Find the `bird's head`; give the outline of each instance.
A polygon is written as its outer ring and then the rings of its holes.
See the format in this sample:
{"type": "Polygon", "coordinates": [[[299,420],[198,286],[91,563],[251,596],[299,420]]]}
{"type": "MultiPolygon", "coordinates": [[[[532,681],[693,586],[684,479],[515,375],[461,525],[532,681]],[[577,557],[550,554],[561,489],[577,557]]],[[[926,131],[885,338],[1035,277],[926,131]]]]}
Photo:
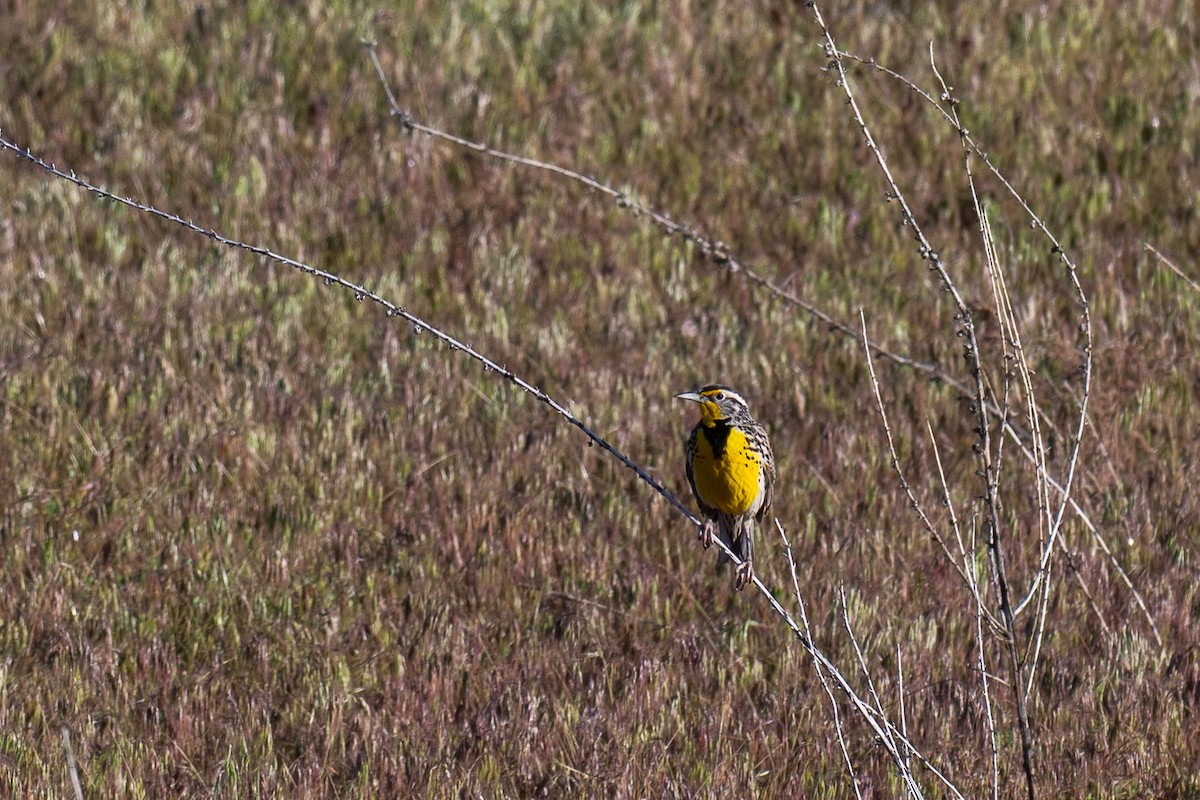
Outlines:
{"type": "Polygon", "coordinates": [[[689,400],[699,404],[703,424],[710,427],[720,421],[731,419],[739,414],[748,412],[748,403],[742,396],[728,386],[713,384],[696,390],[675,395],[677,399],[689,400]]]}

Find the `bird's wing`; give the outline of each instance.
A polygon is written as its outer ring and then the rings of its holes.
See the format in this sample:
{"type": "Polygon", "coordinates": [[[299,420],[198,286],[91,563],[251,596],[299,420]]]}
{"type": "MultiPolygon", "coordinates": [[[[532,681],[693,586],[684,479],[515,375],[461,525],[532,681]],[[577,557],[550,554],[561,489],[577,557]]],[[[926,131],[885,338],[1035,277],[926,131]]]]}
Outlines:
{"type": "Polygon", "coordinates": [[[764,485],[764,500],[756,516],[757,520],[761,522],[768,514],[773,500],[776,472],[775,461],[769,440],[763,427],[758,425],[764,450],[767,456],[764,465],[765,476],[764,485]]]}

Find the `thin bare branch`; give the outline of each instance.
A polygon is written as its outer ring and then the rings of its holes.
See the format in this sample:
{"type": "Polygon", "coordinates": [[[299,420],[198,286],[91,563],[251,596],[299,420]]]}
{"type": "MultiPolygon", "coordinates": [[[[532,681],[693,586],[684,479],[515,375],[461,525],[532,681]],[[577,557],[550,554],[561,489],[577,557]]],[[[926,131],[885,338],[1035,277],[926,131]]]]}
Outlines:
{"type": "MultiPolygon", "coordinates": [[[[379,59],[374,42],[363,41],[388,99],[391,115],[396,118],[405,130],[417,133],[502,161],[542,171],[578,183],[595,192],[613,200],[618,208],[626,210],[635,217],[647,219],[669,236],[676,236],[695,245],[702,256],[729,272],[741,275],[787,304],[800,309],[829,329],[852,339],[859,338],[856,330],[774,281],[733,253],[727,244],[705,234],[692,225],[677,222],[668,215],[595,178],[559,165],[510,153],[460,137],[419,121],[399,105],[379,59]]],[[[918,360],[890,350],[880,344],[868,341],[864,343],[875,356],[925,374],[962,392],[969,391],[965,385],[935,364],[918,360]]]]}
{"type": "MultiPolygon", "coordinates": [[[[976,591],[976,633],[977,643],[976,662],[979,670],[987,730],[987,741],[990,760],[991,783],[993,800],[999,800],[1000,780],[1000,768],[995,719],[993,711],[986,657],[983,621],[986,617],[980,594],[976,591]]],[[[971,565],[972,575],[978,583],[974,564],[971,565]]],[[[972,549],[974,549],[974,532],[972,538],[972,549]]]]}
{"type": "MultiPolygon", "coordinates": [[[[1075,265],[1047,225],[993,162],[960,122],[928,92],[903,75],[873,60],[840,49],[836,54],[841,58],[859,63],[879,71],[900,82],[935,108],[959,134],[962,140],[983,163],[1030,218],[1030,226],[1044,235],[1051,245],[1050,250],[1067,268],[1074,290],[1084,309],[1081,329],[1085,336],[1083,372],[1084,376],[1084,392],[1080,400],[1081,410],[1075,436],[1071,437],[1072,447],[1067,480],[1060,482],[1048,476],[1047,481],[1060,497],[1060,510],[1068,508],[1082,520],[1095,541],[1105,552],[1116,571],[1132,594],[1151,628],[1157,643],[1162,646],[1162,638],[1155,620],[1143,598],[1098,532],[1097,528],[1070,493],[1071,482],[1077,462],[1082,430],[1088,420],[1086,398],[1090,392],[1092,373],[1092,337],[1089,307],[1079,282],[1075,265]]],[[[1026,458],[1033,460],[1033,455],[1017,431],[1006,425],[1003,431],[1019,446],[1026,458]]],[[[951,108],[959,102],[947,91],[942,97],[951,108]]]]}
{"type": "MultiPolygon", "coordinates": [[[[248,244],[231,238],[174,214],[99,187],[69,171],[62,170],[4,138],[0,131],[0,151],[7,151],[33,164],[54,177],[68,182],[97,196],[182,227],[227,247],[247,252],[322,280],[323,284],[351,291],[358,301],[368,300],[382,307],[389,318],[399,318],[411,326],[414,334],[428,333],[440,342],[482,365],[484,371],[510,383],[550,407],[556,414],[581,431],[592,445],[596,445],[620,462],[664,499],[699,530],[701,523],[674,494],[629,457],[598,434],[553,397],[463,341],[443,331],[412,312],[384,298],[365,286],[354,283],[338,275],[277,253],[265,247],[248,244]]],[[[848,680],[814,644],[801,626],[781,604],[759,577],[755,576],[751,580],[767,602],[813,659],[825,669],[857,712],[879,737],[899,741],[911,750],[913,756],[958,799],[963,795],[938,768],[905,738],[891,721],[858,695],[848,680]]],[[[743,563],[726,544],[718,539],[716,543],[736,566],[743,563]]],[[[893,748],[889,753],[899,768],[903,766],[898,750],[893,748]]]]}
{"type": "Polygon", "coordinates": [[[63,724],[60,729],[61,737],[66,756],[68,769],[68,774],[76,800],[83,800],[84,795],[76,761],[71,742],[70,731],[67,725],[63,724]]]}
{"type": "MultiPolygon", "coordinates": [[[[375,70],[388,98],[391,113],[406,130],[422,134],[503,161],[547,172],[581,184],[614,200],[618,207],[650,220],[670,236],[676,235],[695,244],[700,252],[716,264],[766,289],[785,303],[801,309],[833,331],[857,340],[859,335],[853,328],[766,277],[730,252],[728,246],[702,234],[694,227],[676,222],[666,215],[630,198],[628,194],[577,171],[539,160],[515,155],[457,136],[420,122],[400,107],[377,56],[375,42],[364,41],[375,70]]],[[[877,342],[860,342],[877,356],[903,367],[911,368],[953,388],[963,396],[973,397],[974,393],[967,385],[934,364],[917,360],[890,350],[877,342]]],[[[1161,646],[1161,636],[1144,600],[1119,563],[1113,560],[1113,566],[1136,599],[1161,646]]],[[[945,114],[931,96],[899,74],[847,52],[841,51],[842,57],[868,64],[904,82],[945,114]]],[[[1031,453],[1022,440],[1023,432],[1004,419],[1001,427],[1028,459],[1031,453]]],[[[966,139],[1032,216],[1037,217],[971,139],[966,139]]],[[[1069,506],[1096,538],[1099,534],[1083,509],[1073,498],[1068,498],[1069,506]]],[[[1002,417],[1000,410],[988,402],[983,405],[989,415],[1002,417]]],[[[1051,478],[1050,485],[1062,495],[1063,486],[1051,478]]],[[[1111,550],[1103,545],[1112,561],[1111,550]]]]}
{"type": "MultiPolygon", "coordinates": [[[[997,436],[994,455],[989,450],[990,437],[985,418],[981,418],[982,440],[981,457],[987,489],[985,501],[988,530],[988,544],[993,560],[992,578],[1001,617],[1008,634],[1002,644],[1009,657],[1021,745],[1022,765],[1028,800],[1034,800],[1036,794],[1033,758],[1034,746],[1024,679],[1028,666],[1022,659],[1012,596],[1013,589],[1006,561],[1006,545],[1001,535],[1000,504],[1000,481],[1002,472],[1004,435],[997,436]]],[[[988,265],[998,313],[1002,321],[1002,346],[1007,348],[1011,342],[1015,352],[1021,352],[1016,323],[1011,314],[1011,305],[994,248],[988,223],[978,198],[970,168],[970,153],[965,140],[965,128],[959,123],[956,99],[937,67],[932,42],[929,48],[931,69],[942,88],[942,96],[948,99],[951,115],[960,134],[967,173],[985,247],[985,260],[988,265]]],[[[1006,418],[1011,384],[1009,364],[1005,363],[1001,406],[1006,418]]],[[[980,356],[977,349],[974,354],[980,401],[984,400],[980,356]]],[[[1039,438],[1034,438],[1034,455],[1039,474],[1044,474],[1045,458],[1038,459],[1039,438]]],[[[1063,508],[1069,498],[1070,482],[1068,478],[1063,499],[1063,508]]],[[[1027,400],[1034,403],[1032,388],[1028,387],[1027,400]]],[[[1037,408],[1032,405],[1031,415],[1037,422],[1037,408]]],[[[1028,380],[1027,369],[1023,377],[1028,380]]]]}
{"type": "MultiPolygon", "coordinates": [[[[971,591],[971,581],[962,563],[952,554],[941,533],[933,523],[915,494],[900,463],[893,436],[878,382],[868,351],[866,361],[868,372],[884,432],[892,467],[912,507],[928,533],[937,543],[949,562],[958,573],[967,589],[971,591]]],[[[859,313],[864,339],[866,336],[865,312],[860,308],[859,313]]],[[[989,615],[990,621],[999,631],[1003,629],[998,620],[989,615]]],[[[946,495],[949,503],[948,489],[946,495]]]]}
{"type": "Polygon", "coordinates": [[[1166,266],[1180,278],[1186,282],[1193,290],[1200,292],[1200,283],[1186,274],[1171,260],[1149,243],[1144,243],[1144,248],[1155,256],[1159,262],[1166,266]]]}
{"type": "MultiPolygon", "coordinates": [[[[814,670],[829,700],[835,728],[835,733],[847,770],[848,775],[857,800],[862,800],[862,794],[857,775],[845,735],[838,703],[824,668],[819,660],[813,659],[814,670]]],[[[804,627],[805,635],[812,641],[812,631],[806,611],[806,606],[800,588],[795,561],[790,543],[779,520],[775,517],[774,522],[783,544],[785,556],[788,564],[800,618],[804,627]]]]}
{"type": "MultiPolygon", "coordinates": [[[[902,735],[907,738],[908,734],[905,703],[905,690],[903,666],[903,653],[902,648],[898,642],[896,648],[897,670],[897,698],[901,731],[902,735]]],[[[905,764],[907,768],[910,754],[906,747],[902,751],[904,754],[905,764]]]]}

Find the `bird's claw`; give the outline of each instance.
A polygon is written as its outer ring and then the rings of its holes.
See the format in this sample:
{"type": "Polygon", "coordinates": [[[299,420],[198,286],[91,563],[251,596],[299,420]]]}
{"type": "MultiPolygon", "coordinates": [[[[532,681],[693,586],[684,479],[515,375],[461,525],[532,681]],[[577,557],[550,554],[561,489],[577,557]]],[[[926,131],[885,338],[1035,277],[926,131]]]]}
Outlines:
{"type": "Polygon", "coordinates": [[[714,520],[706,520],[703,524],[699,532],[698,537],[704,549],[708,549],[712,546],[717,535],[717,522],[714,520]]]}
{"type": "Polygon", "coordinates": [[[735,580],[735,590],[740,591],[749,583],[753,581],[753,569],[750,561],[746,560],[737,568],[735,580]]]}

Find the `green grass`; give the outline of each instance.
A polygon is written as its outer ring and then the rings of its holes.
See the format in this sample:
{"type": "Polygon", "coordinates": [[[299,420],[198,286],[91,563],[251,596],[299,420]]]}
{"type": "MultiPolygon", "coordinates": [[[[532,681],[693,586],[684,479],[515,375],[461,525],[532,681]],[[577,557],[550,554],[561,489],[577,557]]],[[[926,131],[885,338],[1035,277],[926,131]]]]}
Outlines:
{"type": "MultiPolygon", "coordinates": [[[[71,796],[60,727],[69,727],[86,796],[662,796],[851,796],[827,701],[808,659],[758,597],[734,595],[684,521],[634,477],[533,399],[348,293],[88,195],[4,154],[0,173],[0,789],[16,796],[71,796]]],[[[972,618],[957,612],[962,586],[919,524],[891,471],[860,347],[581,188],[400,131],[359,39],[374,38],[402,105],[431,126],[594,175],[726,242],[748,263],[850,325],[862,306],[874,338],[964,378],[952,307],[921,262],[830,73],[808,14],[751,6],[531,3],[251,5],[154,14],[119,5],[30,3],[10,8],[0,29],[0,131],[103,186],[367,285],[538,384],[683,496],[682,441],[692,420],[671,394],[717,378],[741,388],[771,432],[782,475],[775,510],[791,535],[818,642],[851,673],[853,654],[834,609],[840,584],[885,698],[895,698],[895,649],[903,651],[908,725],[917,743],[972,797],[989,785],[972,618]]],[[[1078,525],[1066,529],[1078,557],[1054,596],[1033,705],[1039,795],[1197,797],[1200,762],[1196,462],[1199,297],[1142,248],[1146,241],[1197,277],[1197,24],[1188,3],[1091,4],[1014,3],[997,10],[940,4],[822,8],[841,46],[929,85],[929,39],[971,131],[1076,258],[1093,313],[1097,362],[1077,495],[1144,595],[1165,639],[1160,649],[1130,594],[1078,525]]],[[[957,138],[922,102],[888,78],[860,67],[851,74],[874,131],[921,222],[972,304],[990,304],[957,138]]],[[[1077,392],[1076,313],[1058,261],[999,185],[980,179],[1046,410],[1059,426],[1058,471],[1077,392]]],[[[877,361],[896,441],[923,499],[937,500],[927,418],[960,504],[976,496],[970,415],[952,390],[877,361]]],[[[881,797],[903,791],[864,724],[847,720],[855,764],[881,797]]],[[[1023,575],[1034,508],[1014,460],[1006,519],[1023,575]]],[[[1021,789],[1010,695],[994,684],[1007,797],[1021,789]]],[[[774,538],[759,544],[760,575],[783,595],[791,581],[774,538]]]]}

